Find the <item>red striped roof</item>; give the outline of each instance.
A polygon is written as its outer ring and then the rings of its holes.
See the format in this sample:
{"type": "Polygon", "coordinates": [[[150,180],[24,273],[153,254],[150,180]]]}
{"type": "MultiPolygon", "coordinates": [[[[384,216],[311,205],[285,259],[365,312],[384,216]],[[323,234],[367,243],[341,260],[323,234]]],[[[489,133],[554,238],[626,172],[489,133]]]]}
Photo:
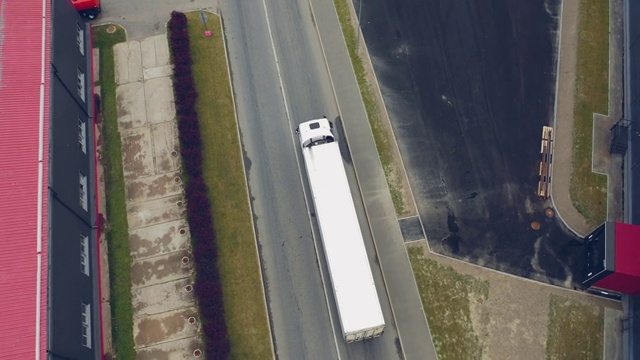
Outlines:
{"type": "Polygon", "coordinates": [[[0,0],[0,247],[0,359],[46,359],[47,257],[47,216],[49,99],[49,45],[50,33],[49,0],[0,0]]]}

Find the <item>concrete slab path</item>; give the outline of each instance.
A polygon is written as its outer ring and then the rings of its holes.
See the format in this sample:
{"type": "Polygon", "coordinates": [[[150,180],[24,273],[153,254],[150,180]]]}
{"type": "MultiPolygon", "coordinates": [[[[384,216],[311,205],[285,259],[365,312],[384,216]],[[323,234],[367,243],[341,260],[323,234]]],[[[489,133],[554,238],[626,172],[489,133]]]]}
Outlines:
{"type": "Polygon", "coordinates": [[[132,301],[134,320],[134,341],[138,359],[181,358],[192,356],[194,350],[202,347],[197,309],[192,287],[193,265],[191,258],[190,242],[180,168],[179,145],[171,77],[172,71],[166,35],[157,35],[138,41],[131,41],[114,46],[118,110],[118,123],[122,138],[122,148],[131,253],[133,259],[131,272],[132,284],[132,301]]]}

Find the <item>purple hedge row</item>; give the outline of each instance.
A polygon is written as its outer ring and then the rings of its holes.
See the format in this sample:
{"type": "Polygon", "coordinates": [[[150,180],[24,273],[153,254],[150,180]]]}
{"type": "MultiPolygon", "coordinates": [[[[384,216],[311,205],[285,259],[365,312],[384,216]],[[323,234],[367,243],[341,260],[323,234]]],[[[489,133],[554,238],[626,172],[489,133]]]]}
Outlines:
{"type": "Polygon", "coordinates": [[[207,187],[202,176],[202,167],[201,136],[196,108],[197,93],[192,72],[192,63],[186,14],[173,11],[169,23],[169,41],[174,67],[174,92],[178,122],[179,139],[184,171],[187,179],[185,190],[188,223],[190,227],[196,273],[194,288],[199,304],[206,341],[205,351],[207,358],[224,359],[229,357],[230,347],[224,315],[222,291],[217,265],[217,250],[215,240],[215,232],[212,225],[212,214],[207,187]]]}

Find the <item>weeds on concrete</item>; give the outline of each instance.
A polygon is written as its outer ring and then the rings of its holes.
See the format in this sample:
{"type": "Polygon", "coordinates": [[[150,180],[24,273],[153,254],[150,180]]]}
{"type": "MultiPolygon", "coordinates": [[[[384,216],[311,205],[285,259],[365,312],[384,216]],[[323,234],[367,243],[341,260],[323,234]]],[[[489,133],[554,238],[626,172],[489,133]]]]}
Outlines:
{"type": "Polygon", "coordinates": [[[584,304],[579,301],[551,294],[549,304],[549,311],[548,334],[546,348],[546,354],[547,360],[572,360],[576,359],[587,360],[601,360],[603,355],[604,309],[598,306],[584,304]]]}
{"type": "Polygon", "coordinates": [[[207,187],[215,222],[218,265],[223,292],[225,317],[231,346],[231,359],[268,359],[273,357],[268,319],[250,207],[239,137],[227,66],[227,62],[219,16],[206,12],[208,20],[205,29],[198,12],[187,14],[191,53],[193,61],[192,69],[198,96],[196,105],[202,139],[203,175],[207,187]],[[210,37],[203,36],[206,29],[212,32],[210,37]]]}
{"type": "Polygon", "coordinates": [[[351,21],[348,0],[334,0],[335,7],[340,21],[344,38],[346,43],[368,117],[374,138],[376,146],[389,187],[395,210],[398,216],[406,215],[409,211],[404,198],[403,183],[401,179],[402,174],[394,158],[394,152],[391,134],[387,131],[380,114],[381,109],[377,105],[374,94],[374,90],[368,80],[362,60],[358,53],[358,42],[357,33],[351,21]]]}
{"type": "Polygon", "coordinates": [[[576,87],[574,109],[574,120],[572,166],[570,193],[572,201],[577,210],[585,217],[588,225],[594,227],[606,220],[607,208],[607,180],[606,176],[592,172],[593,113],[608,114],[609,58],[609,0],[581,0],[580,5],[576,76],[576,87]]]}
{"type": "Polygon", "coordinates": [[[470,310],[472,301],[481,304],[488,299],[489,291],[489,281],[480,281],[468,275],[461,275],[449,266],[442,265],[433,260],[425,258],[421,247],[408,247],[409,256],[424,309],[430,328],[439,360],[482,359],[483,345],[473,328],[470,310]]]}
{"type": "Polygon", "coordinates": [[[121,27],[116,26],[116,31],[111,34],[107,33],[106,28],[113,25],[106,25],[93,28],[93,47],[99,48],[100,62],[101,105],[103,121],[105,181],[106,189],[107,227],[106,238],[108,243],[112,322],[113,346],[117,357],[121,359],[134,359],[136,355],[134,350],[132,301],[131,288],[131,257],[130,253],[127,214],[121,147],[121,137],[118,129],[114,55],[113,46],[118,43],[126,41],[126,35],[121,27]]]}

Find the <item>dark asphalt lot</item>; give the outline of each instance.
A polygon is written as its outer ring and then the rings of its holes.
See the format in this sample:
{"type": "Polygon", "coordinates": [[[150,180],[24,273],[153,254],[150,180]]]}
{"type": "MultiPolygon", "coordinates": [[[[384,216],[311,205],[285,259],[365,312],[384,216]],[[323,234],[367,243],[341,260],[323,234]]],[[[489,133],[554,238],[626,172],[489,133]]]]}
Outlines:
{"type": "MultiPolygon", "coordinates": [[[[569,287],[580,280],[585,250],[557,219],[548,219],[543,212],[550,202],[542,202],[536,195],[542,126],[552,124],[554,113],[555,78],[560,1],[502,0],[366,0],[362,3],[361,24],[418,206],[430,247],[434,251],[514,274],[569,287]],[[542,223],[539,231],[531,230],[532,220],[542,223]]],[[[353,1],[358,10],[358,0],[353,1]]]]}

